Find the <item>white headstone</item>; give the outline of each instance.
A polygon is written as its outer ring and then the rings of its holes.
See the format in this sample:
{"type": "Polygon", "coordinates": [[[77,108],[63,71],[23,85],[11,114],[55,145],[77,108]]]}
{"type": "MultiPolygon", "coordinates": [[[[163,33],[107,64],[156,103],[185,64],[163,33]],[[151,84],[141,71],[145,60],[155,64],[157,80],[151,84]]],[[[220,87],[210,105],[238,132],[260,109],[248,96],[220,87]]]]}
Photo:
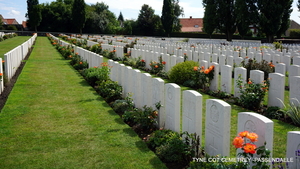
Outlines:
{"type": "Polygon", "coordinates": [[[286,73],[286,65],[283,63],[279,63],[275,65],[275,73],[279,73],[285,75],[286,73]]]}
{"type": "Polygon", "coordinates": [[[300,76],[293,76],[292,78],[291,76],[290,87],[289,93],[290,95],[290,102],[291,102],[296,105],[300,105],[300,76]]]}
{"type": "MultiPolygon", "coordinates": [[[[256,133],[258,136],[258,141],[253,143],[258,147],[263,146],[266,141],[266,148],[270,150],[271,152],[270,157],[272,157],[273,143],[273,128],[274,124],[273,121],[262,115],[256,113],[248,112],[242,112],[238,113],[238,135],[240,132],[247,131],[252,133],[256,133]]],[[[241,151],[238,149],[237,153],[241,151]]],[[[255,154],[254,157],[256,157],[255,154]]],[[[249,139],[248,142],[250,141],[249,139]]]]}
{"type": "Polygon", "coordinates": [[[284,104],[284,99],[285,81],[285,76],[279,73],[269,73],[270,83],[268,95],[268,106],[276,106],[282,108],[284,107],[283,102],[284,104]]]}
{"type": "MultiPolygon", "coordinates": [[[[159,103],[164,106],[160,107],[158,114],[158,124],[160,128],[164,126],[166,117],[164,109],[165,102],[165,98],[164,85],[165,85],[163,80],[160,78],[153,78],[153,86],[152,90],[153,92],[152,103],[155,104],[159,103]]],[[[151,106],[156,109],[155,105],[151,106]]]]}
{"type": "Polygon", "coordinates": [[[189,133],[196,133],[200,138],[201,141],[202,139],[201,140],[202,132],[202,95],[199,93],[193,90],[185,90],[183,93],[183,97],[182,110],[183,108],[182,117],[182,130],[183,132],[187,131],[189,133]]]}
{"type": "Polygon", "coordinates": [[[232,86],[232,66],[228,65],[225,65],[221,67],[221,91],[231,94],[232,86]]]}
{"type": "Polygon", "coordinates": [[[206,101],[206,105],[205,138],[205,152],[209,154],[211,156],[219,155],[224,156],[229,156],[230,142],[230,132],[231,124],[230,126],[231,114],[231,106],[227,103],[221,100],[215,99],[207,99],[206,101]]]}
{"type": "Polygon", "coordinates": [[[165,84],[165,110],[166,116],[165,129],[169,129],[174,131],[176,132],[180,132],[180,110],[181,104],[180,106],[181,96],[181,88],[177,84],[171,83],[167,83],[169,84],[165,84]]]}
{"type": "Polygon", "coordinates": [[[288,167],[292,169],[296,169],[300,168],[300,131],[289,131],[287,137],[287,141],[286,156],[289,160],[293,159],[293,162],[289,162],[288,165],[288,167]]]}
{"type": "Polygon", "coordinates": [[[210,83],[210,90],[215,91],[217,91],[219,87],[219,64],[215,62],[213,62],[210,64],[214,66],[214,76],[210,83]]]}
{"type": "Polygon", "coordinates": [[[263,83],[264,79],[264,72],[259,70],[250,70],[250,78],[252,82],[256,84],[263,83]]]}

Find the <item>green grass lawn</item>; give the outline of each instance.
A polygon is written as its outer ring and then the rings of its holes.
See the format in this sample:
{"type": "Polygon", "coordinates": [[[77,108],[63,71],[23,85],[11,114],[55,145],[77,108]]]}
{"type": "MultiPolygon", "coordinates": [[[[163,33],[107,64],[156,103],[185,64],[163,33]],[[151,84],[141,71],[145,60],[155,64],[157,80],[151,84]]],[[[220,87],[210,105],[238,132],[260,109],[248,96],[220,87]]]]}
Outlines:
{"type": "Polygon", "coordinates": [[[67,60],[64,60],[56,50],[50,43],[46,37],[38,37],[32,53],[0,114],[0,168],[84,168],[152,168],[165,168],[165,166],[152,151],[151,152],[131,128],[124,124],[122,120],[82,77],[79,73],[70,66],[67,60]]]}
{"type": "Polygon", "coordinates": [[[5,40],[1,42],[0,43],[0,58],[3,58],[5,53],[6,53],[18,46],[25,42],[32,37],[28,36],[16,36],[16,37],[5,40]]]}

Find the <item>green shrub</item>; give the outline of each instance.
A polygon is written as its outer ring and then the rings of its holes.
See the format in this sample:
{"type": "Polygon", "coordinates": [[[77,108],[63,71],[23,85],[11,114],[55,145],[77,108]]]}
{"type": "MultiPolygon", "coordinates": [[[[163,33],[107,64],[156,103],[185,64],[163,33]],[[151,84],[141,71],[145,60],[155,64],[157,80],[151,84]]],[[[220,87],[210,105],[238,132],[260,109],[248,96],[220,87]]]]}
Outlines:
{"type": "Polygon", "coordinates": [[[300,29],[290,29],[290,37],[297,38],[299,38],[300,36],[300,29]]]}
{"type": "Polygon", "coordinates": [[[264,80],[267,80],[269,75],[269,73],[274,73],[275,71],[275,67],[273,63],[272,62],[268,63],[267,61],[263,60],[260,62],[258,62],[254,59],[249,59],[247,64],[246,65],[244,60],[242,63],[242,67],[245,67],[247,70],[247,79],[249,79],[250,75],[250,71],[253,70],[260,70],[264,72],[264,80]]]}
{"type": "Polygon", "coordinates": [[[182,84],[187,81],[192,79],[192,75],[194,72],[193,68],[196,66],[199,66],[199,63],[194,61],[188,61],[180,63],[179,63],[171,68],[169,75],[170,80],[178,84],[182,84]]]}
{"type": "Polygon", "coordinates": [[[85,69],[82,73],[84,77],[85,77],[87,81],[90,85],[94,86],[98,83],[99,84],[106,81],[110,80],[109,76],[110,70],[110,68],[106,62],[105,62],[101,64],[101,67],[95,67],[87,69],[85,69]]]}
{"type": "Polygon", "coordinates": [[[107,81],[102,81],[97,89],[97,90],[102,97],[109,103],[116,100],[121,98],[122,96],[122,87],[116,82],[109,80],[105,80],[107,81]]]}
{"type": "MultiPolygon", "coordinates": [[[[114,111],[119,114],[125,114],[126,111],[130,111],[134,109],[134,104],[133,100],[130,96],[129,94],[124,100],[116,100],[112,106],[114,111]]],[[[129,114],[128,115],[127,117],[123,117],[122,115],[122,119],[123,118],[125,122],[128,121],[133,121],[133,120],[129,114]]]]}
{"type": "Polygon", "coordinates": [[[96,44],[91,47],[91,51],[95,53],[100,54],[102,53],[102,49],[101,44],[96,44]]]}

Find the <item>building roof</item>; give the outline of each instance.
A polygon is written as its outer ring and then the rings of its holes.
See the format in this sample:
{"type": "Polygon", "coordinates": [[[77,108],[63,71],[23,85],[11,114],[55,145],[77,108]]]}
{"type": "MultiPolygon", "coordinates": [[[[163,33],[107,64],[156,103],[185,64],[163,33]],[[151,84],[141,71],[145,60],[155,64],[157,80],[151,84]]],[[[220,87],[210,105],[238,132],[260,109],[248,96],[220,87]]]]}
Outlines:
{"type": "Polygon", "coordinates": [[[8,25],[13,25],[20,24],[15,20],[17,19],[11,18],[7,19],[3,18],[3,17],[0,13],[0,19],[2,20],[3,24],[8,25]]]}
{"type": "Polygon", "coordinates": [[[195,18],[189,17],[191,18],[180,18],[180,23],[182,26],[181,31],[184,32],[202,32],[203,24],[203,19],[201,18],[195,18]]]}

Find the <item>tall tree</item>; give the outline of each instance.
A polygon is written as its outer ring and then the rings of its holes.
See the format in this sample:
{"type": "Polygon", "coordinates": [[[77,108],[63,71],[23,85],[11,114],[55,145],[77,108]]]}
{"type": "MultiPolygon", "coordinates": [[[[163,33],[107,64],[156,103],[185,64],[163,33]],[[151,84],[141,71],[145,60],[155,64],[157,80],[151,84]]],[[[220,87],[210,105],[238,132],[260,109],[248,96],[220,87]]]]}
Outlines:
{"type": "Polygon", "coordinates": [[[250,19],[250,13],[248,8],[249,8],[247,3],[246,0],[236,0],[235,5],[235,7],[236,23],[238,30],[238,31],[243,40],[244,38],[244,37],[250,29],[249,30],[249,25],[250,25],[252,21],[250,19]]]}
{"type": "Polygon", "coordinates": [[[217,17],[218,29],[223,33],[225,33],[227,41],[232,41],[232,38],[233,34],[236,30],[236,18],[235,11],[234,0],[216,0],[217,9],[216,14],[217,12],[217,17]]]}
{"type": "Polygon", "coordinates": [[[121,11],[118,18],[119,24],[120,22],[120,27],[121,27],[125,26],[123,25],[124,21],[124,19],[121,11]]]}
{"type": "Polygon", "coordinates": [[[25,15],[26,19],[27,17],[28,19],[27,21],[30,26],[34,28],[35,31],[37,31],[37,25],[38,27],[42,19],[41,10],[41,6],[40,8],[39,1],[37,0],[27,0],[27,13],[25,15]]]}
{"type": "Polygon", "coordinates": [[[86,5],[84,1],[85,0],[74,0],[73,4],[72,13],[72,21],[75,27],[75,28],[79,29],[80,34],[82,34],[82,30],[85,24],[86,20],[86,5]]]}
{"type": "Polygon", "coordinates": [[[203,5],[205,9],[203,20],[203,31],[208,34],[211,39],[211,37],[214,31],[217,27],[217,18],[216,11],[217,7],[216,4],[216,0],[203,0],[203,5]]]}
{"type": "Polygon", "coordinates": [[[183,9],[179,4],[179,0],[172,0],[173,5],[174,9],[174,14],[173,29],[172,31],[175,32],[180,32],[182,27],[182,24],[181,26],[179,17],[184,14],[184,10],[183,9]]]}
{"type": "Polygon", "coordinates": [[[149,36],[154,34],[155,26],[156,23],[154,21],[154,11],[149,5],[145,4],[144,4],[141,9],[137,20],[137,24],[139,28],[141,34],[148,35],[150,35],[149,36]]]}
{"type": "Polygon", "coordinates": [[[259,24],[261,28],[262,32],[263,32],[266,34],[267,42],[271,43],[274,41],[274,37],[280,28],[281,24],[282,24],[282,20],[284,8],[284,5],[282,5],[282,1],[290,1],[288,0],[258,0],[258,10],[260,11],[259,14],[259,24]]]}
{"type": "Polygon", "coordinates": [[[290,26],[290,17],[292,10],[293,12],[292,6],[293,0],[285,0],[281,1],[281,2],[284,8],[283,11],[282,20],[281,18],[282,22],[280,26],[280,29],[276,32],[277,38],[281,38],[282,35],[286,33],[285,32],[290,26]]]}
{"type": "Polygon", "coordinates": [[[167,36],[169,37],[171,32],[172,32],[173,28],[174,19],[175,17],[174,13],[174,9],[173,5],[172,0],[164,0],[163,2],[163,6],[161,20],[163,27],[167,36]]]}

